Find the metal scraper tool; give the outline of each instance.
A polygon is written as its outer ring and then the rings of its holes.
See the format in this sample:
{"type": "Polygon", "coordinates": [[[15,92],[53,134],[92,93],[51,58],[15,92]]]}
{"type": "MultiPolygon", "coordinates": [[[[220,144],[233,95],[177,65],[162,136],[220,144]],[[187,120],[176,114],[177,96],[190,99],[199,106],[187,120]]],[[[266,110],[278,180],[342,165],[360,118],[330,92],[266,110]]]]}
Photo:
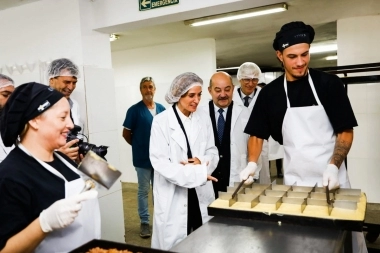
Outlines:
{"type": "Polygon", "coordinates": [[[230,207],[235,203],[237,202],[237,194],[240,189],[243,185],[244,183],[248,178],[244,180],[240,182],[240,183],[233,193],[231,197],[231,199],[229,199],[229,205],[230,207]]]}
{"type": "Polygon", "coordinates": [[[105,160],[92,151],[88,151],[88,152],[78,167],[78,170],[82,172],[98,183],[109,189],[120,176],[121,172],[116,169],[105,160]]]}
{"type": "Polygon", "coordinates": [[[328,184],[326,187],[326,198],[328,206],[328,213],[330,216],[333,209],[334,198],[331,198],[330,196],[330,192],[328,184]]]}

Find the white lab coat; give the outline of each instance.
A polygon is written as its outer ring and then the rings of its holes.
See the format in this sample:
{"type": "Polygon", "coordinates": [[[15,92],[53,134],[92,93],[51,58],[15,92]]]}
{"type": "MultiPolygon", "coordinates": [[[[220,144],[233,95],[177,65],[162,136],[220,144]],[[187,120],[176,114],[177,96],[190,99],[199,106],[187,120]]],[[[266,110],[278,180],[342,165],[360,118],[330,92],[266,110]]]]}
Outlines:
{"type": "Polygon", "coordinates": [[[240,96],[238,90],[239,86],[235,86],[233,96],[233,100],[235,104],[240,106],[243,107],[248,108],[249,112],[250,115],[252,111],[255,103],[260,92],[262,88],[258,86],[256,88],[257,90],[255,95],[250,103],[248,107],[245,107],[241,97],[240,96]]]}
{"type": "MultiPolygon", "coordinates": [[[[232,110],[230,140],[231,159],[230,170],[230,176],[229,185],[233,186],[235,182],[240,182],[239,173],[246,167],[247,163],[247,146],[249,135],[244,133],[244,130],[249,118],[250,114],[248,109],[244,105],[243,107],[235,105],[235,102],[232,110]]],[[[201,106],[201,109],[205,111],[209,116],[209,104],[201,106]]],[[[254,177],[258,179],[258,174],[254,177]]]]}
{"type": "Polygon", "coordinates": [[[82,121],[81,122],[80,111],[79,105],[77,101],[71,98],[68,99],[70,99],[72,103],[71,104],[71,115],[73,119],[74,122],[72,122],[76,125],[80,126],[82,128],[81,132],[83,133],[84,127],[84,125],[82,121]]]}
{"type": "Polygon", "coordinates": [[[187,208],[188,188],[195,188],[198,196],[203,223],[207,222],[212,217],[208,216],[207,207],[215,198],[212,183],[206,179],[215,169],[219,160],[218,151],[214,143],[214,139],[211,121],[208,115],[202,110],[198,110],[192,114],[192,127],[190,135],[193,136],[189,140],[193,157],[197,157],[202,163],[199,165],[193,165],[189,164],[185,166],[179,163],[182,161],[187,161],[187,146],[185,136],[177,120],[172,107],[154,117],[151,130],[150,147],[150,159],[154,169],[154,185],[153,189],[154,201],[154,212],[152,242],[152,248],[168,250],[187,236],[187,208]]]}
{"type": "MultiPolygon", "coordinates": [[[[261,154],[257,163],[260,170],[259,179],[260,177],[259,182],[263,184],[271,183],[270,182],[269,164],[268,155],[268,141],[264,140],[261,154]]],[[[255,103],[262,88],[258,86],[256,87],[257,89],[256,93],[249,105],[248,107],[245,107],[241,97],[240,96],[238,90],[241,87],[235,86],[233,96],[233,100],[235,104],[241,107],[248,108],[249,112],[249,116],[251,114],[255,103]]]]}

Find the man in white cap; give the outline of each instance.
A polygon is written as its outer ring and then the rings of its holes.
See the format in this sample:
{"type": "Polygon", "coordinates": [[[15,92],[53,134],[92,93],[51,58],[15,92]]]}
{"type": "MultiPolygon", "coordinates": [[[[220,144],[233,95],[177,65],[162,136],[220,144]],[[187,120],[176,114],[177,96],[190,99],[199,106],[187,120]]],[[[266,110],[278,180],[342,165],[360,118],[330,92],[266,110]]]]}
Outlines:
{"type": "MultiPolygon", "coordinates": [[[[0,74],[0,113],[3,109],[5,104],[10,96],[13,92],[15,88],[14,87],[14,83],[12,79],[6,75],[0,74]]],[[[0,162],[2,162],[9,153],[14,147],[15,146],[9,147],[5,147],[2,140],[0,135],[0,162]]]]}
{"type": "MultiPolygon", "coordinates": [[[[73,91],[75,90],[78,77],[79,77],[79,69],[71,60],[64,58],[53,60],[48,67],[47,73],[47,77],[49,82],[49,86],[53,88],[63,94],[68,100],[70,105],[71,113],[71,118],[74,124],[83,128],[83,126],[80,118],[79,107],[78,102],[70,97],[73,91]]],[[[79,148],[74,146],[80,139],[75,139],[70,141],[64,146],[59,149],[59,151],[63,152],[73,160],[77,160],[79,155],[78,152],[79,148]]]]}
{"type": "MultiPolygon", "coordinates": [[[[240,83],[240,87],[235,87],[233,98],[234,103],[238,106],[243,107],[247,107],[250,115],[260,92],[262,88],[258,85],[261,74],[261,70],[258,65],[252,62],[244,62],[239,68],[237,74],[237,78],[240,83]]],[[[259,182],[263,184],[271,183],[270,182],[269,162],[268,157],[268,144],[269,143],[265,142],[260,156],[261,158],[261,170],[257,170],[258,173],[254,176],[255,180],[259,176],[259,182]]],[[[247,183],[251,182],[251,180],[246,180],[247,183]]]]}
{"type": "Polygon", "coordinates": [[[240,83],[240,87],[236,87],[234,92],[233,99],[236,105],[248,107],[249,111],[251,112],[259,93],[262,88],[258,86],[260,75],[261,77],[261,71],[259,67],[255,63],[251,62],[244,62],[239,68],[237,74],[237,78],[240,83]]]}
{"type": "Polygon", "coordinates": [[[64,58],[54,60],[49,66],[48,69],[48,76],[49,86],[55,89],[63,94],[68,100],[70,105],[71,111],[71,116],[74,124],[82,127],[81,122],[79,110],[79,106],[77,101],[70,97],[72,93],[76,88],[77,80],[79,76],[79,68],[71,60],[64,58]]]}

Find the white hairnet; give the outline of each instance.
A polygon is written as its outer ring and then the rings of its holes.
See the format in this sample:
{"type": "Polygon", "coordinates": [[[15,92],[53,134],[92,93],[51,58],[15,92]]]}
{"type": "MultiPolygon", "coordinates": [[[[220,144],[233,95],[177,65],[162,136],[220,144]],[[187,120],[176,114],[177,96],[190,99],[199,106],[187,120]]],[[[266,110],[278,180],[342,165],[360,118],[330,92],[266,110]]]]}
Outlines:
{"type": "Polygon", "coordinates": [[[183,95],[189,90],[193,87],[198,86],[203,86],[203,80],[198,76],[194,73],[190,72],[186,72],[178,76],[174,79],[165,96],[165,100],[170,104],[172,104],[178,102],[182,95],[183,95]]]}
{"type": "Polygon", "coordinates": [[[5,75],[1,74],[0,75],[0,89],[8,86],[14,86],[14,81],[9,77],[5,75]]]}
{"type": "Polygon", "coordinates": [[[57,59],[52,62],[51,63],[48,67],[47,74],[48,80],[49,80],[56,77],[63,76],[72,76],[78,78],[79,76],[79,70],[77,66],[70,60],[65,58],[60,58],[62,59],[57,59]]]}
{"type": "Polygon", "coordinates": [[[261,71],[259,67],[255,63],[249,62],[244,62],[239,68],[237,74],[237,78],[240,82],[241,79],[248,78],[252,79],[255,78],[260,78],[261,74],[261,71]]]}

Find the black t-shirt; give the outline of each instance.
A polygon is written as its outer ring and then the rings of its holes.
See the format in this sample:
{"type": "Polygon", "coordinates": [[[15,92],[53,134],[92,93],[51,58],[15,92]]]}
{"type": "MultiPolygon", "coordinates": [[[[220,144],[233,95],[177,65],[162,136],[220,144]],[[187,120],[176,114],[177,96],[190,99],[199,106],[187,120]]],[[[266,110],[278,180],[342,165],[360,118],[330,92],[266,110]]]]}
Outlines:
{"type": "MultiPolygon", "coordinates": [[[[8,239],[22,230],[38,217],[41,212],[56,201],[65,198],[65,191],[64,180],[54,175],[43,167],[33,158],[28,155],[17,147],[15,147],[0,165],[0,250],[4,247],[8,239]]],[[[54,161],[49,164],[56,168],[69,182],[80,177],[74,172],[70,169],[61,161],[56,156],[54,161]]],[[[66,156],[61,153],[59,154],[63,157],[75,167],[78,166],[66,156]]]]}
{"type": "MultiPolygon", "coordinates": [[[[287,107],[287,103],[284,85],[284,74],[263,88],[260,92],[247,125],[245,129],[245,133],[263,139],[268,139],[270,136],[281,144],[283,144],[282,131],[282,126],[287,107]]],[[[324,108],[331,123],[335,133],[338,133],[357,126],[357,122],[343,84],[337,76],[325,73],[311,68],[309,72],[313,81],[317,94],[324,108]]],[[[291,107],[301,107],[317,105],[308,80],[308,75],[298,80],[287,83],[288,95],[291,107]]]]}

